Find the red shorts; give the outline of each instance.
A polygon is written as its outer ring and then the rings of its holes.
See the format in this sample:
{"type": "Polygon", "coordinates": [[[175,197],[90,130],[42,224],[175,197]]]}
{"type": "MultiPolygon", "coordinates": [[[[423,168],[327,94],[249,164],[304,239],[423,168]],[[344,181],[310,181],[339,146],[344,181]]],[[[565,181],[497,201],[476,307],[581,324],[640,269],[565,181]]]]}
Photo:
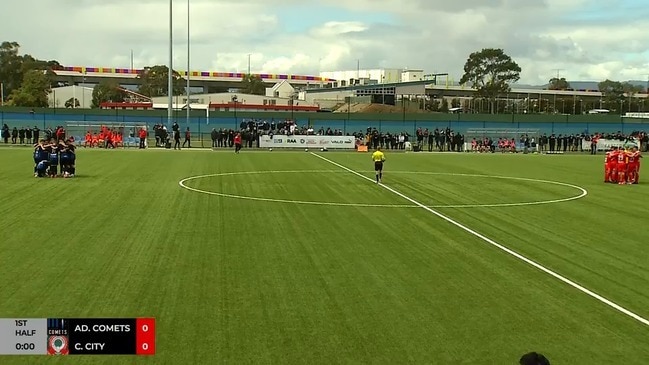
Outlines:
{"type": "Polygon", "coordinates": [[[609,163],[605,164],[605,169],[608,170],[615,170],[616,166],[617,168],[617,163],[609,163]]]}
{"type": "Polygon", "coordinates": [[[628,167],[628,171],[630,171],[637,172],[639,169],[639,165],[635,164],[629,164],[628,167]]]}
{"type": "Polygon", "coordinates": [[[616,171],[621,172],[626,172],[627,170],[627,164],[619,164],[619,162],[616,166],[616,171]]]}

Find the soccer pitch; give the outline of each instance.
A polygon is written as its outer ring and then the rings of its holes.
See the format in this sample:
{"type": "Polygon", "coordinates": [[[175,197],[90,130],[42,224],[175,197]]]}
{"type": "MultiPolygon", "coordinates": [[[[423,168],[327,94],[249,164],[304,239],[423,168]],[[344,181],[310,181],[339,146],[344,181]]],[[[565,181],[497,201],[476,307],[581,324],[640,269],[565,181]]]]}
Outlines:
{"type": "Polygon", "coordinates": [[[545,354],[553,364],[646,364],[649,357],[649,260],[646,224],[649,218],[649,187],[642,175],[639,185],[623,186],[603,184],[603,155],[539,155],[387,153],[383,186],[375,184],[369,153],[245,151],[239,154],[201,150],[78,150],[77,177],[70,179],[33,179],[31,149],[0,148],[1,215],[0,266],[0,317],[156,317],[156,356],[1,357],[1,364],[201,364],[224,363],[328,364],[349,363],[398,364],[517,364],[519,356],[532,350],[545,354]]]}

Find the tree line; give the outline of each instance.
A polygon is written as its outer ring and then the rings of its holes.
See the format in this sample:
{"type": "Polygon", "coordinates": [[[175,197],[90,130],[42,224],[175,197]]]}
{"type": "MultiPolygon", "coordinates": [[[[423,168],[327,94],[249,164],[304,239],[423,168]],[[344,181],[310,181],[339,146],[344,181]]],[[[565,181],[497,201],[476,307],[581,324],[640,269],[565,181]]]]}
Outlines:
{"type": "MultiPolygon", "coordinates": [[[[54,81],[54,71],[62,66],[55,60],[44,61],[27,54],[20,54],[20,45],[16,42],[3,41],[0,45],[0,81],[3,87],[3,94],[5,105],[27,107],[37,107],[44,108],[49,107],[48,96],[53,88],[64,86],[69,86],[65,83],[54,81]]],[[[156,66],[145,67],[142,73],[137,76],[140,80],[137,92],[148,97],[168,96],[168,67],[164,65],[154,65],[156,66]]],[[[92,97],[92,107],[96,108],[105,102],[123,102],[128,98],[128,94],[118,82],[111,80],[105,80],[94,86],[92,97]]],[[[265,85],[262,79],[256,75],[245,75],[238,88],[244,93],[261,95],[265,94],[265,85]]],[[[186,81],[175,69],[172,74],[172,94],[176,96],[185,94],[186,81]]],[[[78,100],[72,98],[64,102],[64,107],[74,107],[79,106],[78,100]]]]}
{"type": "MultiPolygon", "coordinates": [[[[523,106],[503,102],[502,97],[511,91],[511,85],[520,79],[521,68],[503,49],[485,48],[470,54],[464,66],[464,73],[459,84],[471,86],[476,92],[476,97],[471,101],[453,101],[451,106],[475,110],[479,102],[480,110],[495,113],[519,110],[530,112],[578,113],[585,109],[580,101],[578,110],[576,100],[573,96],[558,97],[553,100],[538,98],[530,106],[530,100],[523,106]]],[[[54,82],[54,70],[62,66],[55,60],[42,60],[27,54],[20,54],[20,45],[16,42],[3,41],[0,45],[0,81],[3,85],[6,105],[29,107],[49,107],[48,96],[52,88],[66,86],[66,83],[54,82]]],[[[645,101],[637,99],[636,93],[644,92],[644,88],[625,82],[620,82],[607,79],[599,83],[598,88],[604,95],[596,107],[616,111],[640,109],[639,104],[645,101]]],[[[143,72],[137,76],[140,81],[137,92],[148,97],[168,96],[168,67],[164,65],[156,65],[144,68],[143,72]]],[[[98,108],[102,102],[124,102],[129,96],[117,81],[105,80],[96,85],[93,90],[92,107],[98,108]]],[[[244,93],[261,95],[265,94],[265,84],[257,75],[245,75],[238,88],[244,93]]],[[[172,71],[172,95],[176,96],[185,94],[186,81],[178,72],[172,71]]],[[[570,83],[564,78],[551,78],[548,83],[548,90],[570,90],[570,83]]],[[[448,111],[449,105],[445,99],[441,101],[432,100],[426,109],[448,111]]],[[[78,106],[78,100],[70,99],[65,102],[65,107],[78,106]]]]}
{"type": "MultiPolygon", "coordinates": [[[[502,96],[507,96],[511,91],[511,84],[517,82],[520,78],[521,68],[503,49],[485,48],[480,51],[471,53],[464,65],[464,74],[460,81],[461,85],[468,85],[476,90],[477,97],[473,102],[480,101],[481,111],[485,110],[484,101],[489,112],[493,113],[518,111],[547,113],[579,114],[588,110],[587,106],[592,106],[591,109],[606,109],[622,114],[624,110],[634,110],[644,109],[644,100],[638,99],[637,94],[646,91],[643,87],[626,82],[613,81],[608,79],[598,83],[598,90],[603,94],[599,102],[585,101],[569,95],[554,97],[539,97],[533,100],[510,100],[508,96],[504,101],[502,96]]],[[[572,90],[569,82],[564,78],[550,78],[548,85],[548,90],[572,90]]],[[[442,101],[440,109],[448,109],[447,101],[442,101]]]]}

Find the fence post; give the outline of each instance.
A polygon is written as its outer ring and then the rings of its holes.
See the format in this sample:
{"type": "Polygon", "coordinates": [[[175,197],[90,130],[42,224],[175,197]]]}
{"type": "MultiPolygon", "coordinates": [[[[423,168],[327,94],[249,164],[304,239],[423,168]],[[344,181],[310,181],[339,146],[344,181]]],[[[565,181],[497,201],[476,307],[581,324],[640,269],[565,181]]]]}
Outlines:
{"type": "Polygon", "coordinates": [[[201,126],[202,122],[201,121],[202,117],[199,117],[198,126],[198,136],[201,144],[201,148],[203,148],[204,147],[203,142],[203,140],[201,132],[201,126]]]}

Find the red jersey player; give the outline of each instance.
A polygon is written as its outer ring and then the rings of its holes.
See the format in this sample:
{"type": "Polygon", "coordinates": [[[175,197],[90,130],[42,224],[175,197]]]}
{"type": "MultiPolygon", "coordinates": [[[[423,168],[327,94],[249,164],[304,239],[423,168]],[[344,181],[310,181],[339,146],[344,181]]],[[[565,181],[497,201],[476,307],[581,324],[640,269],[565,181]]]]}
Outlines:
{"type": "Polygon", "coordinates": [[[637,147],[633,146],[629,154],[628,161],[628,184],[638,184],[638,179],[640,159],[642,157],[637,147]]]}
{"type": "Polygon", "coordinates": [[[610,151],[606,152],[605,161],[605,183],[612,183],[617,181],[615,174],[614,174],[617,163],[617,147],[613,146],[610,151]]]}
{"type": "Polygon", "coordinates": [[[622,185],[626,183],[627,179],[627,175],[628,161],[629,153],[624,150],[619,150],[617,157],[617,163],[616,167],[618,178],[618,184],[622,185]]]}

